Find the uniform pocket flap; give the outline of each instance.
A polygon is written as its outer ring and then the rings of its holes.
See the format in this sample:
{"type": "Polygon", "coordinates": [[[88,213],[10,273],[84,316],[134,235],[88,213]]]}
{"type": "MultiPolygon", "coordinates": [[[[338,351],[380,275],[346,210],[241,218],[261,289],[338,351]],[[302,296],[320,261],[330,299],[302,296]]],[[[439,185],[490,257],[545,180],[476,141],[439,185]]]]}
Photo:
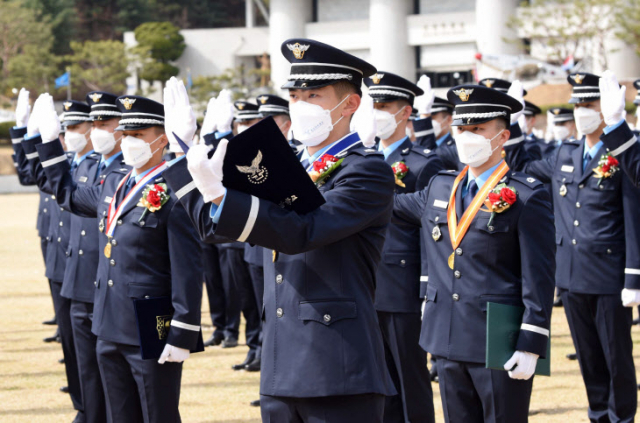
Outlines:
{"type": "Polygon", "coordinates": [[[170,291],[169,287],[165,287],[151,284],[137,283],[129,283],[127,290],[127,295],[132,298],[138,298],[153,297],[166,296],[170,295],[170,291]]]}
{"type": "Polygon", "coordinates": [[[433,223],[438,224],[447,223],[447,212],[446,210],[438,211],[430,210],[429,213],[428,219],[433,223]]]}
{"type": "Polygon", "coordinates": [[[505,221],[498,220],[497,216],[489,226],[489,218],[484,219],[482,218],[478,219],[475,223],[475,227],[480,230],[487,233],[491,234],[496,233],[504,233],[509,231],[509,223],[505,221]]]}
{"type": "Polygon", "coordinates": [[[486,312],[487,308],[487,303],[489,302],[508,305],[517,306],[523,306],[522,295],[510,295],[490,294],[480,295],[480,307],[483,312],[486,312]]]}
{"type": "Polygon", "coordinates": [[[315,321],[328,326],[340,320],[356,318],[357,314],[356,302],[347,300],[342,301],[338,300],[334,300],[330,301],[299,302],[299,319],[305,321],[315,321]]]}
{"type": "Polygon", "coordinates": [[[590,242],[586,244],[585,243],[584,248],[589,251],[597,253],[610,254],[624,252],[625,250],[625,243],[607,242],[590,242]]]}
{"type": "Polygon", "coordinates": [[[429,301],[434,302],[436,301],[437,293],[437,288],[432,284],[427,284],[426,295],[426,300],[429,301]]]}
{"type": "Polygon", "coordinates": [[[134,224],[140,227],[152,228],[156,228],[158,224],[158,219],[154,212],[147,211],[142,218],[142,213],[136,213],[134,217],[134,224]]]}
{"type": "Polygon", "coordinates": [[[403,252],[390,252],[384,254],[383,261],[387,264],[395,264],[403,267],[408,264],[413,264],[420,263],[421,257],[411,252],[401,253],[403,252]]]}

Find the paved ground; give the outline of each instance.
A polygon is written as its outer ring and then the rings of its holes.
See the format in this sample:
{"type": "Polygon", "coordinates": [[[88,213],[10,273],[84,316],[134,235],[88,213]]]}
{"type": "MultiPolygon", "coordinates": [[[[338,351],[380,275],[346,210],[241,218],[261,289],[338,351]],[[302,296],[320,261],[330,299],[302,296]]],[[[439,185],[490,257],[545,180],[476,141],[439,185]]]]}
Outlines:
{"type": "MultiPolygon", "coordinates": [[[[71,422],[74,416],[68,396],[57,391],[65,382],[63,368],[57,361],[62,355],[59,344],[44,344],[41,339],[52,334],[52,329],[39,323],[52,316],[52,307],[47,284],[43,276],[42,260],[34,226],[37,194],[21,195],[0,195],[0,290],[0,422],[48,422],[71,422]]],[[[258,397],[259,375],[232,371],[230,366],[243,360],[248,348],[244,346],[228,350],[214,348],[193,356],[186,363],[182,382],[181,413],[184,422],[208,422],[251,423],[259,421],[259,411],[247,404],[258,397]]],[[[564,356],[573,350],[571,339],[562,309],[554,309],[552,333],[552,378],[539,377],[535,381],[531,409],[531,423],[566,422],[586,422],[586,398],[577,363],[568,361],[564,356]]],[[[211,334],[211,329],[206,302],[203,306],[203,324],[206,338],[211,334]]],[[[438,422],[442,422],[441,407],[437,384],[434,385],[438,422]]],[[[633,332],[637,351],[640,330],[634,327],[633,332]]],[[[636,364],[640,357],[636,351],[636,364]]]]}

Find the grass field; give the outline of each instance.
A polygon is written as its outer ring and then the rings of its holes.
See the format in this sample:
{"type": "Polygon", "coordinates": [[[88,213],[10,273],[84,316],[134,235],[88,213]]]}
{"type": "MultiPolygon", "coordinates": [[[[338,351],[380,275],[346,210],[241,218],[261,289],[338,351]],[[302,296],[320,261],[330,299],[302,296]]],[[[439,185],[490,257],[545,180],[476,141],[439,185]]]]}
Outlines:
{"type": "MultiPolygon", "coordinates": [[[[66,384],[63,366],[56,361],[63,356],[59,344],[44,344],[41,339],[52,334],[53,328],[40,323],[53,315],[48,286],[45,279],[38,238],[34,229],[38,195],[0,195],[0,323],[0,422],[71,422],[75,415],[68,396],[59,392],[58,388],[66,384]]],[[[258,398],[259,374],[231,371],[231,365],[242,361],[248,349],[243,345],[233,349],[209,348],[203,353],[193,355],[185,364],[182,383],[181,412],[183,422],[208,422],[251,423],[260,421],[259,409],[249,407],[249,402],[258,398]]],[[[552,377],[535,379],[530,422],[587,422],[587,402],[577,362],[568,361],[565,357],[573,348],[563,309],[554,309],[552,333],[552,377]]],[[[443,422],[438,387],[434,384],[435,405],[438,414],[437,421],[443,422]]],[[[212,330],[208,313],[204,311],[202,317],[205,338],[209,336],[212,330]]],[[[635,360],[638,365],[638,329],[634,328],[635,360]]],[[[207,310],[206,295],[202,310],[207,310]]]]}

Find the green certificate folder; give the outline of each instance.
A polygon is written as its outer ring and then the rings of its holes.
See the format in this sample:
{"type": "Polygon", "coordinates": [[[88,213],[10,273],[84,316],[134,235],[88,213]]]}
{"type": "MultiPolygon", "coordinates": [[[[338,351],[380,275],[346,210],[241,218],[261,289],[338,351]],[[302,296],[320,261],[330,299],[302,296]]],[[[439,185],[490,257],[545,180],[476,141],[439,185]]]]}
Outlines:
{"type": "MultiPolygon", "coordinates": [[[[512,356],[515,350],[524,312],[524,307],[500,304],[488,302],[487,305],[487,324],[486,347],[486,367],[489,368],[504,371],[504,365],[512,356]]],[[[546,359],[540,358],[537,363],[535,374],[543,376],[550,376],[550,337],[548,340],[546,359]]]]}

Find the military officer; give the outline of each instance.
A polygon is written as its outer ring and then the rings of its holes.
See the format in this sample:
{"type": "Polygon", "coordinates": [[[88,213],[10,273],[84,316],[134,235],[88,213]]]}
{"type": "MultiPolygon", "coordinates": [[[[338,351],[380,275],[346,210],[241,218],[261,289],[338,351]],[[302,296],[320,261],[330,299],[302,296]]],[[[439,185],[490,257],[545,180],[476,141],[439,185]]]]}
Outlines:
{"type": "Polygon", "coordinates": [[[501,146],[509,140],[509,122],[516,122],[523,104],[506,94],[477,85],[464,85],[450,89],[446,97],[456,105],[453,117],[454,135],[460,159],[466,166],[462,172],[442,172],[432,180],[427,188],[415,193],[395,196],[394,218],[421,227],[432,237],[425,247],[429,272],[420,343],[425,350],[437,356],[437,366],[445,420],[449,422],[527,422],[534,369],[538,358],[546,355],[552,306],[554,261],[553,218],[549,196],[539,181],[524,174],[511,171],[501,158],[501,146]],[[522,306],[525,310],[514,355],[504,366],[509,372],[485,368],[486,314],[487,302],[522,306]],[[497,191],[507,208],[492,216],[483,206],[488,203],[488,195],[497,191]]]}
{"type": "MultiPolygon", "coordinates": [[[[88,217],[98,217],[100,234],[99,257],[92,331],[98,337],[97,352],[106,398],[107,413],[110,421],[127,422],[133,421],[172,422],[181,420],[178,411],[182,363],[196,347],[200,336],[201,268],[198,240],[183,207],[176,200],[175,193],[165,186],[162,175],[168,164],[162,161],[163,149],[167,143],[165,131],[165,110],[161,104],[139,96],[118,97],[116,104],[121,115],[119,127],[125,137],[121,143],[124,160],[133,170],[121,169],[109,173],[101,185],[80,188],[68,175],[68,165],[61,159],[62,151],[57,139],[56,122],[52,119],[39,127],[44,142],[37,149],[48,179],[55,190],[58,203],[76,214],[88,217]],[[158,361],[141,359],[140,342],[132,300],[165,296],[171,298],[174,310],[164,349],[158,361]]],[[[172,118],[196,124],[190,108],[174,101],[175,106],[167,112],[172,118]]],[[[177,132],[183,140],[192,140],[193,135],[169,125],[167,133],[177,132]]]]}
{"type": "Polygon", "coordinates": [[[359,106],[362,80],[376,72],[373,66],[331,46],[310,39],[289,39],[282,44],[283,55],[292,65],[291,74],[283,88],[289,90],[292,130],[295,138],[306,145],[302,160],[310,172],[315,161],[332,154],[344,159],[320,188],[327,202],[313,212],[303,215],[288,211],[275,204],[223,187],[221,173],[227,142],[221,142],[210,161],[204,155],[206,148],[195,146],[187,154],[189,173],[184,162],[174,165],[167,175],[170,184],[182,193],[181,200],[207,240],[222,236],[272,249],[272,260],[265,260],[264,330],[261,378],[261,408],[264,421],[292,422],[297,421],[309,422],[321,418],[333,422],[351,422],[354,415],[366,422],[382,422],[385,395],[396,394],[384,360],[384,350],[373,301],[376,268],[379,261],[391,209],[394,181],[392,173],[380,154],[373,149],[363,148],[357,133],[349,133],[349,119],[359,106]],[[198,190],[182,188],[196,184],[198,190]]]}
{"type": "Polygon", "coordinates": [[[573,89],[570,103],[575,104],[574,114],[578,132],[585,135],[580,141],[563,143],[551,157],[540,161],[530,161],[519,143],[505,148],[508,162],[545,182],[552,182],[556,223],[557,262],[563,264],[557,267],[556,280],[559,287],[586,388],[589,402],[589,419],[596,422],[615,421],[634,421],[637,404],[637,391],[630,330],[632,318],[631,306],[640,304],[640,262],[638,255],[640,232],[637,215],[640,204],[640,193],[620,171],[601,140],[609,138],[623,139],[625,131],[630,132],[623,119],[624,101],[624,89],[620,89],[615,78],[608,80],[606,89],[608,94],[601,97],[598,76],[587,73],[572,73],[567,78],[573,89]]]}
{"type": "MultiPolygon", "coordinates": [[[[384,422],[434,422],[433,396],[427,365],[426,355],[419,345],[421,318],[421,302],[420,289],[421,259],[420,230],[414,226],[391,223],[387,230],[381,261],[376,273],[375,306],[385,346],[385,357],[398,395],[385,398],[384,422]]],[[[364,81],[374,102],[377,136],[380,140],[379,149],[394,172],[396,184],[396,193],[408,193],[421,190],[427,186],[432,177],[444,168],[436,153],[413,144],[406,135],[405,130],[415,97],[425,93],[416,84],[389,72],[379,71],[364,81]]]]}
{"type": "MultiPolygon", "coordinates": [[[[63,284],[67,262],[67,253],[71,236],[70,213],[57,206],[55,192],[48,183],[37,154],[36,147],[41,141],[42,126],[53,116],[57,117],[53,105],[53,99],[47,94],[43,94],[35,102],[31,125],[27,125],[27,134],[22,144],[30,173],[40,189],[52,195],[50,211],[51,213],[49,231],[47,237],[49,243],[46,252],[45,274],[51,283],[59,335],[62,346],[67,383],[61,390],[70,394],[74,409],[79,410],[75,421],[84,422],[84,416],[81,385],[71,319],[71,300],[62,294],[63,284]]],[[[64,162],[71,166],[75,163],[74,170],[69,172],[69,177],[76,178],[75,170],[91,153],[91,148],[83,131],[90,119],[88,105],[79,101],[70,100],[64,103],[65,124],[69,123],[76,131],[75,142],[68,145],[70,149],[72,144],[74,149],[64,155],[64,162]],[[86,139],[84,144],[80,138],[86,139]]]]}
{"type": "Polygon", "coordinates": [[[552,119],[552,124],[553,138],[549,143],[545,140],[539,140],[539,144],[541,148],[542,153],[545,158],[550,156],[563,142],[572,142],[576,140],[576,126],[573,111],[572,109],[560,107],[550,108],[548,118],[552,119]]]}
{"type": "MultiPolygon", "coordinates": [[[[605,135],[602,139],[605,146],[619,162],[621,169],[625,172],[636,187],[640,187],[640,144],[637,140],[637,134],[630,130],[627,125],[620,125],[608,133],[605,130],[605,135]]],[[[601,91],[611,92],[615,94],[619,97],[621,94],[615,90],[617,81],[611,71],[604,72],[600,87],[601,91]]],[[[634,100],[634,104],[640,104],[640,94],[638,94],[634,100]]],[[[635,89],[640,89],[640,80],[634,82],[635,89]]],[[[615,98],[611,103],[617,106],[619,103],[619,98],[615,98]]]]}
{"type": "Polygon", "coordinates": [[[535,143],[537,147],[539,147],[529,151],[530,155],[536,158],[542,158],[542,153],[540,143],[545,141],[538,138],[533,132],[537,118],[537,116],[541,114],[541,109],[536,105],[526,100],[525,101],[524,112],[523,114],[524,118],[521,118],[521,122],[522,130],[524,134],[526,143],[535,143]]]}

